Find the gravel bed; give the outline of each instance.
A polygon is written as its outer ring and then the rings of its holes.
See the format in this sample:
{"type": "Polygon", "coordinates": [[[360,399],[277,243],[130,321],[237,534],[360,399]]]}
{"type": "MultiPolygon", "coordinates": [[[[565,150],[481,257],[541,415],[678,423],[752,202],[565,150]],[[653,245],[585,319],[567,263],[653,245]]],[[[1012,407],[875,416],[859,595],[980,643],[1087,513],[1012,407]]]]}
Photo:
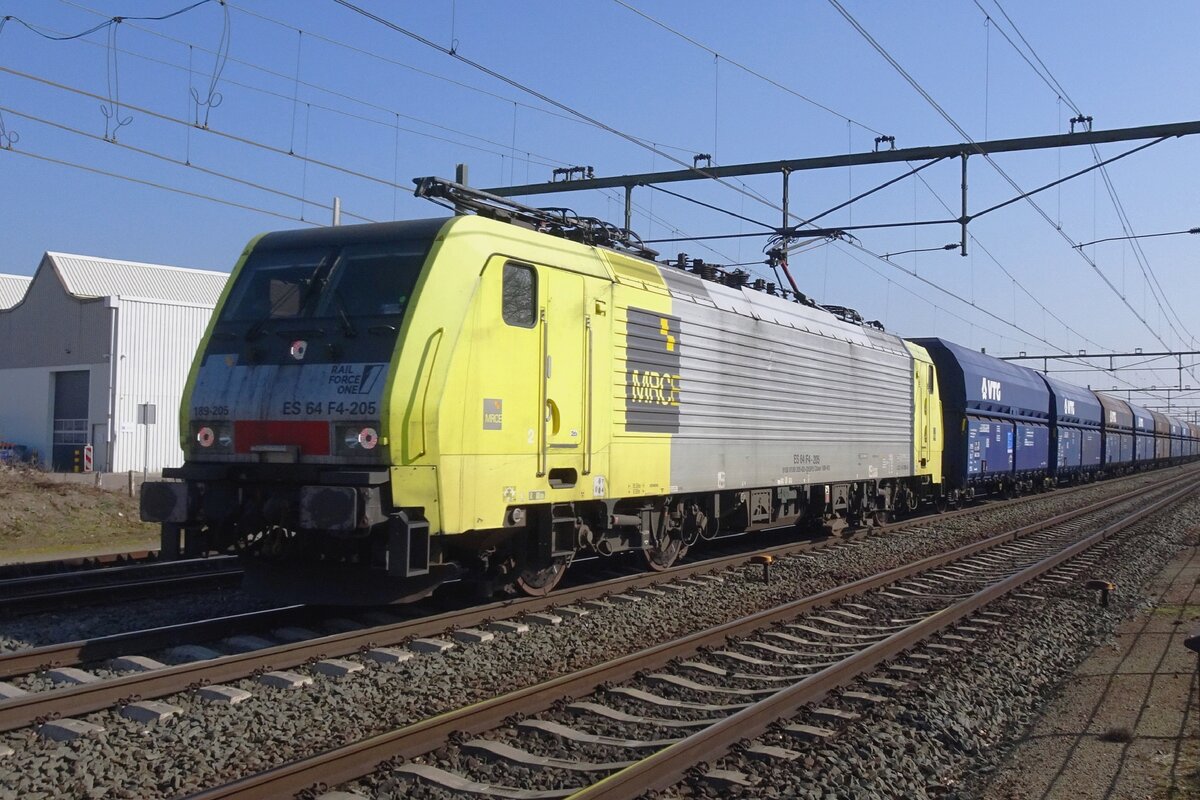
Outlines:
{"type": "Polygon", "coordinates": [[[1098,607],[1095,595],[1076,584],[1065,586],[1042,583],[1031,589],[1044,600],[1005,599],[993,609],[1011,614],[1004,624],[979,637],[962,656],[934,663],[930,675],[850,725],[831,742],[806,744],[779,732],[766,734],[760,741],[800,751],[802,757],[790,763],[727,757],[717,767],[745,772],[757,784],[750,788],[715,786],[702,779],[693,779],[660,795],[665,798],[742,796],[828,800],[904,797],[973,798],[1067,678],[1092,649],[1108,640],[1122,619],[1150,605],[1138,589],[1157,574],[1183,546],[1194,543],[1200,519],[1200,499],[1192,499],[1175,511],[1141,524],[1108,553],[1095,572],[1121,586],[1106,609],[1098,607]]]}
{"type": "MultiPolygon", "coordinates": [[[[166,699],[184,709],[183,715],[148,729],[108,711],[86,715],[84,719],[107,727],[101,736],[67,743],[44,742],[29,729],[0,735],[17,752],[0,761],[0,798],[77,797],[135,798],[183,793],[230,780],[278,764],[545,680],[789,600],[977,539],[1028,520],[1082,505],[1097,495],[1108,495],[1154,479],[1139,475],[1127,481],[1103,483],[1069,496],[1048,495],[1031,504],[993,509],[983,518],[932,521],[916,529],[817,551],[803,557],[776,560],[770,586],[761,582],[761,568],[749,567],[725,573],[725,581],[597,611],[554,628],[536,627],[524,635],[503,635],[488,643],[459,647],[442,656],[419,656],[397,667],[380,667],[366,660],[366,670],[339,680],[316,675],[314,686],[294,691],[267,689],[250,678],[231,684],[252,692],[253,698],[234,707],[206,705],[189,694],[166,699]]],[[[211,594],[192,608],[196,615],[213,613],[211,594]]],[[[729,662],[729,668],[750,673],[751,665],[729,662]]]]}

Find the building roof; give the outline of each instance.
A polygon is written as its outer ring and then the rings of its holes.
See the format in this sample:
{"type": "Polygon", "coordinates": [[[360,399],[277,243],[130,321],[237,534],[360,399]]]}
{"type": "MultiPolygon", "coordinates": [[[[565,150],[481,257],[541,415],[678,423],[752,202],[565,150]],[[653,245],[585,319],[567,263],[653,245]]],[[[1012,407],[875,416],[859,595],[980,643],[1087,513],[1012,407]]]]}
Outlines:
{"type": "Polygon", "coordinates": [[[229,275],[222,272],[150,264],[52,252],[47,252],[44,259],[49,261],[65,290],[75,298],[86,299],[113,296],[179,302],[215,307],[229,275]]]}
{"type": "Polygon", "coordinates": [[[13,307],[23,299],[26,290],[32,279],[31,276],[0,274],[0,309],[5,309],[13,307]]]}

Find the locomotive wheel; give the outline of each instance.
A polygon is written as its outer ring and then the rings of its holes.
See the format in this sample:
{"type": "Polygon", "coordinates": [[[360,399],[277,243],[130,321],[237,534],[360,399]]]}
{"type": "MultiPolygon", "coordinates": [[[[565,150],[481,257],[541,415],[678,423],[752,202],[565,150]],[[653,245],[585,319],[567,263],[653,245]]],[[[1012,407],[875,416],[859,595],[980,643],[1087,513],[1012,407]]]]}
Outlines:
{"type": "Polygon", "coordinates": [[[671,537],[664,547],[655,546],[642,551],[649,567],[653,571],[662,571],[668,569],[687,552],[687,546],[682,539],[671,537]]]}
{"type": "Polygon", "coordinates": [[[545,596],[555,588],[561,580],[572,560],[573,556],[563,556],[553,559],[549,565],[539,569],[528,567],[522,570],[516,580],[516,586],[523,593],[529,596],[538,597],[545,596]]]}

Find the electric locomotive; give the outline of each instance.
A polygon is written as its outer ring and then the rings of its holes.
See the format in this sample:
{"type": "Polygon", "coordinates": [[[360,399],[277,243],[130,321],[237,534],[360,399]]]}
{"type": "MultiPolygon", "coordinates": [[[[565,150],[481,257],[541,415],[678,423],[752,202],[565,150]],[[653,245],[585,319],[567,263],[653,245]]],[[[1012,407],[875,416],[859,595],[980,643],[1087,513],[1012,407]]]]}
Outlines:
{"type": "Polygon", "coordinates": [[[629,233],[560,213],[531,209],[443,181],[424,179],[417,191],[451,201],[460,213],[452,218],[271,233],[253,240],[242,253],[192,366],[180,415],[185,464],[142,490],[142,518],[161,523],[164,555],[234,550],[247,556],[247,577],[279,598],[332,602],[393,602],[418,596],[451,579],[539,595],[553,588],[576,553],[639,552],[651,569],[668,568],[696,541],[729,533],[843,517],[885,519],[940,493],[942,416],[935,368],[926,350],[872,326],[845,320],[813,304],[745,286],[746,273],[719,274],[703,263],[680,269],[657,264],[629,233]]]}
{"type": "Polygon", "coordinates": [[[551,591],[577,554],[637,553],[651,569],[667,569],[697,541],[761,529],[820,524],[837,519],[883,523],[928,502],[942,508],[988,494],[1030,491],[1194,456],[1193,428],[1104,395],[1094,394],[940,339],[902,340],[844,307],[818,306],[802,295],[694,260],[663,265],[630,232],[559,210],[538,210],[439,179],[421,179],[417,194],[449,203],[457,213],[449,218],[271,233],[251,241],[235,268],[190,371],[180,415],[185,464],[142,488],[141,517],[161,524],[164,557],[219,551],[244,554],[248,582],[284,601],[385,604],[419,597],[452,580],[537,595],[551,591]]]}

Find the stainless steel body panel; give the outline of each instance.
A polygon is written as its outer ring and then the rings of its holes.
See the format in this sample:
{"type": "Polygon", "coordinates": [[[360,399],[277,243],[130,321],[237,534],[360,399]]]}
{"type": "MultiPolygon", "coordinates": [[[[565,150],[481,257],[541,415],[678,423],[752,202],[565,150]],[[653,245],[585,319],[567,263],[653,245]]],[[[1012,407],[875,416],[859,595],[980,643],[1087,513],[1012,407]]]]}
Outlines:
{"type": "Polygon", "coordinates": [[[825,311],[764,294],[703,282],[689,274],[664,270],[674,301],[671,308],[679,321],[679,427],[671,443],[671,485],[676,492],[876,479],[911,475],[913,446],[913,360],[901,339],[874,329],[844,322],[825,311]]]}

